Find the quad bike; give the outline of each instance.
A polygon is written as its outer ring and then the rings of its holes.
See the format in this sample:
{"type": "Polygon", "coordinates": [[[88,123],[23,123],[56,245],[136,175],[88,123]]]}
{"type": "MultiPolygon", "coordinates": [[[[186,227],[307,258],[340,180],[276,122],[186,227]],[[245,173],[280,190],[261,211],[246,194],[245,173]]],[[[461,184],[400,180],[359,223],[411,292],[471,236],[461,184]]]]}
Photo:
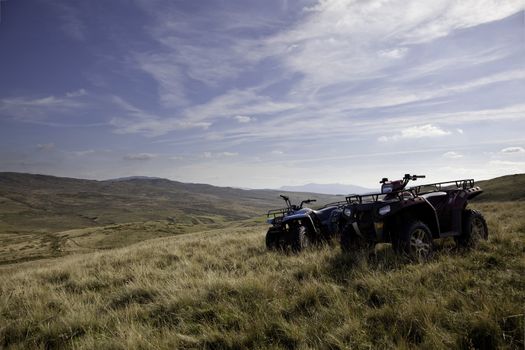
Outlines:
{"type": "Polygon", "coordinates": [[[373,247],[376,243],[391,243],[395,252],[407,256],[413,260],[424,261],[432,254],[434,238],[454,237],[458,246],[473,247],[482,239],[488,239],[488,228],[484,217],[480,212],[467,208],[468,201],[482,193],[481,187],[474,186],[474,179],[456,180],[424,185],[407,188],[408,183],[424,176],[406,174],[401,180],[389,181],[386,177],[381,180],[381,193],[362,195],[351,195],[346,198],[347,203],[343,208],[343,213],[341,217],[344,222],[341,234],[341,247],[344,252],[360,249],[373,247]]]}
{"type": "Polygon", "coordinates": [[[279,196],[286,202],[286,208],[271,210],[267,213],[267,222],[272,225],[268,230],[266,237],[266,246],[270,250],[291,248],[292,251],[298,252],[313,244],[325,242],[339,233],[341,211],[341,205],[347,202],[338,202],[329,204],[319,210],[315,210],[302,206],[317,201],[313,199],[302,200],[299,206],[291,203],[289,197],[281,195],[279,196]]]}

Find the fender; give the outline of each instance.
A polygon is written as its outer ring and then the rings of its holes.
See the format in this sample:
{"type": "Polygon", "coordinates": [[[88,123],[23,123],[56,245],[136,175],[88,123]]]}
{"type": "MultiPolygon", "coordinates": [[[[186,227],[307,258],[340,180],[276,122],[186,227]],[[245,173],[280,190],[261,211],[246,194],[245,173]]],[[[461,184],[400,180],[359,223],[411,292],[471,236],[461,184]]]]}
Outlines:
{"type": "Polygon", "coordinates": [[[467,199],[469,199],[469,200],[483,193],[483,190],[478,186],[465,190],[467,195],[467,199]]]}
{"type": "Polygon", "coordinates": [[[287,216],[283,219],[282,224],[284,225],[291,222],[301,220],[303,220],[305,225],[307,225],[310,230],[313,230],[313,232],[317,232],[316,227],[310,214],[310,211],[309,211],[305,213],[299,213],[287,216]]]}
{"type": "Polygon", "coordinates": [[[441,231],[439,221],[436,210],[429,201],[422,197],[418,197],[414,199],[404,203],[403,207],[393,216],[386,217],[386,220],[390,229],[401,226],[403,223],[396,220],[399,219],[408,217],[421,219],[428,225],[434,238],[438,238],[441,231]]]}

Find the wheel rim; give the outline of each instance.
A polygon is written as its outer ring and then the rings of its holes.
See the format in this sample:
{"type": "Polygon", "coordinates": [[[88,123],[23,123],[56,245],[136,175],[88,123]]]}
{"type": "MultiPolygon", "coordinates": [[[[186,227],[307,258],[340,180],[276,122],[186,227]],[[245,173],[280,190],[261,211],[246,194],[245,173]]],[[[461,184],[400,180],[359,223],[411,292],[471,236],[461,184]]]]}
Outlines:
{"type": "Polygon", "coordinates": [[[415,257],[419,261],[425,260],[429,256],[431,249],[430,243],[426,231],[420,228],[413,231],[410,241],[410,247],[412,252],[415,257]]]}
{"type": "Polygon", "coordinates": [[[300,238],[301,240],[301,246],[303,249],[308,247],[309,243],[309,241],[308,237],[304,234],[303,235],[302,234],[300,238]]]}
{"type": "Polygon", "coordinates": [[[471,231],[470,231],[472,243],[475,244],[479,242],[484,236],[485,229],[483,224],[481,220],[478,218],[474,218],[471,222],[471,231]]]}

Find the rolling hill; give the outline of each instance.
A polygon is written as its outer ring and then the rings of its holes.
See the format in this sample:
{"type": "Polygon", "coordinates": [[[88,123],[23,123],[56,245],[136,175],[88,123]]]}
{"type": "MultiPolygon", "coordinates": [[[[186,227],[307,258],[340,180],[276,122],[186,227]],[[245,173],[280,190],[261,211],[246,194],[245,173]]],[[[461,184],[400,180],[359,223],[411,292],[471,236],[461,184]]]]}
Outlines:
{"type": "MultiPolygon", "coordinates": [[[[53,232],[70,229],[118,224],[130,222],[158,220],[168,220],[179,223],[193,223],[240,220],[262,215],[270,209],[282,207],[284,203],[278,196],[283,191],[263,190],[246,190],[202,184],[191,184],[155,178],[134,178],[100,181],[18,173],[0,173],[0,232],[53,232]]],[[[316,198],[320,204],[343,199],[335,196],[316,194],[310,194],[310,197],[316,198]]],[[[301,193],[288,193],[293,200],[299,200],[309,195],[301,193]]]]}
{"type": "MultiPolygon", "coordinates": [[[[102,181],[98,181],[19,173],[0,173],[0,265],[45,258],[55,257],[76,253],[127,246],[145,240],[213,229],[253,225],[256,221],[262,222],[262,215],[270,209],[282,207],[284,203],[278,196],[282,192],[267,190],[246,190],[199,184],[190,184],[156,178],[135,177],[102,181]]],[[[343,199],[335,196],[315,194],[287,193],[295,201],[308,197],[317,198],[320,204],[343,199]]]]}
{"type": "Polygon", "coordinates": [[[484,191],[484,193],[478,197],[480,201],[520,201],[525,200],[525,174],[514,174],[483,181],[476,182],[484,191]]]}

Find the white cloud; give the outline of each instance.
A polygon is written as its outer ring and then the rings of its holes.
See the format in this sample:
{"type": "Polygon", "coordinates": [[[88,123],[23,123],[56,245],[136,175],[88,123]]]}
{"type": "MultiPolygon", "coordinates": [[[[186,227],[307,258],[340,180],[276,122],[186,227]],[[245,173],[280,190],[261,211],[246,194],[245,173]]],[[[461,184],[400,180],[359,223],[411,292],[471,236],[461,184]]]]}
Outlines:
{"type": "Polygon", "coordinates": [[[72,38],[76,40],[81,41],[85,40],[87,30],[85,25],[83,21],[81,20],[80,15],[81,10],[76,7],[64,2],[52,2],[51,5],[58,11],[60,20],[62,21],[62,29],[65,34],[72,38]]]}
{"type": "Polygon", "coordinates": [[[66,97],[72,98],[85,96],[87,95],[87,91],[85,89],[81,88],[81,89],[74,91],[68,92],[66,93],[66,97]]]}
{"type": "Polygon", "coordinates": [[[168,107],[180,107],[188,104],[188,100],[185,91],[185,79],[182,68],[172,62],[174,58],[171,54],[141,54],[136,56],[136,61],[140,69],[148,73],[159,84],[159,97],[162,104],[168,107]]]}
{"type": "Polygon", "coordinates": [[[222,152],[218,154],[221,156],[230,157],[232,157],[240,155],[236,152],[222,152]]]}
{"type": "Polygon", "coordinates": [[[462,82],[439,86],[430,85],[422,87],[411,85],[407,86],[401,85],[381,87],[372,91],[354,95],[347,99],[346,103],[350,104],[355,108],[375,108],[401,105],[411,103],[419,103],[438,98],[442,98],[468,92],[494,84],[525,79],[525,69],[516,69],[509,71],[501,72],[480,78],[462,82]]]}
{"type": "Polygon", "coordinates": [[[231,152],[226,151],[222,152],[204,152],[202,156],[204,158],[209,159],[216,158],[231,157],[235,157],[239,155],[239,153],[235,152],[231,152]]]}
{"type": "Polygon", "coordinates": [[[206,129],[212,124],[210,122],[200,121],[193,122],[189,120],[185,120],[180,118],[159,116],[148,112],[137,107],[114,95],[112,98],[113,103],[123,111],[124,116],[114,117],[110,120],[110,124],[115,127],[115,133],[120,134],[143,133],[149,136],[155,136],[162,135],[174,130],[182,130],[195,128],[206,129]]]}
{"type": "Polygon", "coordinates": [[[390,136],[381,136],[379,139],[380,142],[395,141],[405,139],[415,139],[431,137],[439,137],[449,135],[452,133],[442,129],[438,127],[431,124],[427,124],[420,126],[415,126],[411,127],[401,130],[401,133],[390,136]]]}
{"type": "Polygon", "coordinates": [[[290,102],[280,102],[270,97],[259,94],[253,89],[237,90],[239,89],[233,89],[225,93],[214,98],[206,103],[189,108],[185,112],[185,118],[192,121],[196,121],[213,120],[219,118],[226,118],[232,115],[246,116],[247,115],[262,115],[271,114],[288,111],[300,106],[299,104],[290,102]]]}
{"type": "Polygon", "coordinates": [[[148,153],[136,153],[132,154],[129,154],[125,156],[124,157],[125,160],[140,161],[145,161],[153,159],[157,157],[157,155],[156,154],[148,153]]]}
{"type": "Polygon", "coordinates": [[[11,118],[18,121],[33,123],[42,123],[61,114],[68,113],[75,110],[79,110],[85,106],[85,104],[74,99],[76,98],[63,97],[47,96],[45,97],[15,97],[0,99],[0,116],[11,118]]]}
{"type": "Polygon", "coordinates": [[[79,151],[75,151],[69,152],[71,155],[80,157],[83,156],[90,155],[95,153],[95,150],[91,149],[87,150],[79,151]]]}
{"type": "Polygon", "coordinates": [[[525,173],[525,162],[521,161],[511,161],[495,160],[491,160],[488,165],[498,170],[500,174],[525,173]]]}
{"type": "Polygon", "coordinates": [[[442,155],[444,158],[451,159],[458,159],[463,158],[463,155],[457,152],[451,151],[447,152],[446,152],[442,155]]]}
{"type": "Polygon", "coordinates": [[[397,49],[383,50],[382,50],[377,53],[381,56],[393,59],[399,59],[405,56],[407,52],[408,49],[406,48],[395,48],[397,49]]]}
{"type": "Polygon", "coordinates": [[[244,116],[238,115],[234,117],[239,123],[248,123],[254,120],[254,118],[248,116],[244,116]]]}
{"type": "Polygon", "coordinates": [[[37,145],[37,149],[41,151],[49,151],[54,149],[55,148],[55,144],[53,143],[48,143],[44,144],[39,144],[37,145]]]}
{"type": "MultiPolygon", "coordinates": [[[[292,29],[267,39],[264,55],[280,56],[290,70],[304,74],[306,85],[319,87],[343,81],[350,81],[382,75],[382,70],[394,63],[391,58],[401,58],[406,54],[405,45],[422,44],[447,35],[457,29],[470,27],[504,18],[522,10],[523,6],[519,1],[509,1],[504,4],[496,0],[485,0],[481,2],[474,0],[455,1],[449,0],[436,2],[413,0],[379,0],[363,1],[341,0],[327,0],[309,8],[307,17],[292,29]],[[289,47],[295,47],[293,55],[285,55],[289,47]]],[[[257,55],[260,51],[252,50],[257,55]]]]}
{"type": "Polygon", "coordinates": [[[503,149],[499,152],[509,154],[521,153],[525,153],[525,149],[522,147],[508,147],[503,149]]]}

